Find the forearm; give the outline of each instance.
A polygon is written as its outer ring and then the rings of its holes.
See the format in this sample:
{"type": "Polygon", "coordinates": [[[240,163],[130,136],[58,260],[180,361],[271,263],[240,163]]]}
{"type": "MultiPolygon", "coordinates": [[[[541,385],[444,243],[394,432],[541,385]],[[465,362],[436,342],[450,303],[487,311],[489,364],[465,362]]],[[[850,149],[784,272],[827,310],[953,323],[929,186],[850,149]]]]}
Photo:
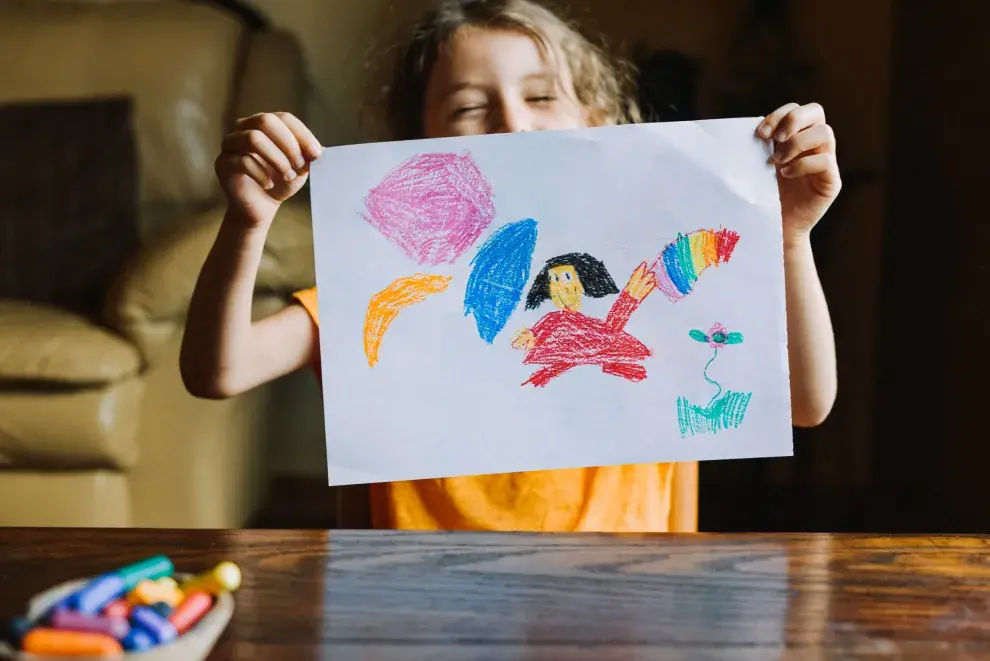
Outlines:
{"type": "Polygon", "coordinates": [[[816,269],[809,236],[805,234],[798,237],[785,237],[784,252],[789,361],[791,380],[792,417],[793,425],[802,427],[815,426],[823,422],[831,410],[837,392],[837,377],[834,335],[827,304],[816,269]]]}
{"type": "Polygon", "coordinates": [[[210,397],[224,396],[227,392],[241,389],[238,382],[246,380],[246,376],[238,373],[252,364],[252,309],[255,284],[269,224],[254,228],[234,217],[228,210],[199,276],[190,304],[181,354],[181,369],[186,385],[194,394],[210,397]]]}

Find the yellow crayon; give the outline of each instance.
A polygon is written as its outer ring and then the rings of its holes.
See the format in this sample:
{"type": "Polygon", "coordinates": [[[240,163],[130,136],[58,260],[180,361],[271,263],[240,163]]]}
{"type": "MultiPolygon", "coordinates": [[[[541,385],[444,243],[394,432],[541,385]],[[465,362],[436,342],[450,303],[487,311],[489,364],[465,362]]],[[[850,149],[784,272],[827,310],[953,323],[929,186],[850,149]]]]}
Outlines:
{"type": "Polygon", "coordinates": [[[134,605],[152,605],[162,602],[172,607],[177,606],[184,597],[184,592],[175,586],[150,580],[143,580],[128,594],[128,601],[134,605]]]}
{"type": "Polygon", "coordinates": [[[234,592],[240,587],[242,577],[239,567],[232,562],[222,562],[213,569],[190,579],[182,584],[182,591],[189,592],[193,590],[216,594],[223,592],[234,592]]]}

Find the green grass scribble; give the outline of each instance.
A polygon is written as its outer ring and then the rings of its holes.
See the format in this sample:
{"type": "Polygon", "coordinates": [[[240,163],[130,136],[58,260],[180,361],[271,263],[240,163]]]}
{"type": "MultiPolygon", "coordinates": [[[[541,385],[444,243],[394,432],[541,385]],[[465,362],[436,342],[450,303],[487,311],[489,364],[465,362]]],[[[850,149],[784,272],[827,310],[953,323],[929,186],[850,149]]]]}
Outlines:
{"type": "Polygon", "coordinates": [[[731,428],[736,428],[742,423],[751,398],[753,393],[742,393],[730,391],[726,391],[722,397],[713,400],[705,407],[692,404],[685,398],[679,397],[677,401],[678,419],[682,438],[689,432],[693,435],[697,434],[714,433],[731,428]]]}

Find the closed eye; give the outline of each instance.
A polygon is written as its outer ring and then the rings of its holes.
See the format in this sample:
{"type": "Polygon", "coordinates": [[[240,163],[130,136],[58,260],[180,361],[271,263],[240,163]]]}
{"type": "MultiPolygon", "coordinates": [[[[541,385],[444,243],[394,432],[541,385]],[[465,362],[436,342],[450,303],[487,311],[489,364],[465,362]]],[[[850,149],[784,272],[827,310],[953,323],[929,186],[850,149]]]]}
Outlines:
{"type": "Polygon", "coordinates": [[[555,101],[557,97],[551,96],[541,96],[537,97],[532,97],[527,100],[534,103],[547,103],[555,101]]]}
{"type": "Polygon", "coordinates": [[[455,119],[463,116],[469,113],[479,110],[483,110],[485,106],[466,106],[458,109],[454,111],[453,116],[455,119]]]}

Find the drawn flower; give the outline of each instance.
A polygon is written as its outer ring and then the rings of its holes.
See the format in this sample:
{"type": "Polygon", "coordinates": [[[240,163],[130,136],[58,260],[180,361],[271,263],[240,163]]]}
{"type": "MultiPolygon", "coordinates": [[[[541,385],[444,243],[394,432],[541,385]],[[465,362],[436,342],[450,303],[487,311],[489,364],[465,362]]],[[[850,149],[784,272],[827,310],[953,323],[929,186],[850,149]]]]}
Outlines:
{"type": "Polygon", "coordinates": [[[728,332],[726,328],[720,323],[716,322],[709,330],[707,334],[699,330],[691,330],[689,334],[694,340],[707,343],[713,348],[717,349],[732,344],[738,344],[743,342],[743,337],[741,333],[735,332],[728,332]]]}

